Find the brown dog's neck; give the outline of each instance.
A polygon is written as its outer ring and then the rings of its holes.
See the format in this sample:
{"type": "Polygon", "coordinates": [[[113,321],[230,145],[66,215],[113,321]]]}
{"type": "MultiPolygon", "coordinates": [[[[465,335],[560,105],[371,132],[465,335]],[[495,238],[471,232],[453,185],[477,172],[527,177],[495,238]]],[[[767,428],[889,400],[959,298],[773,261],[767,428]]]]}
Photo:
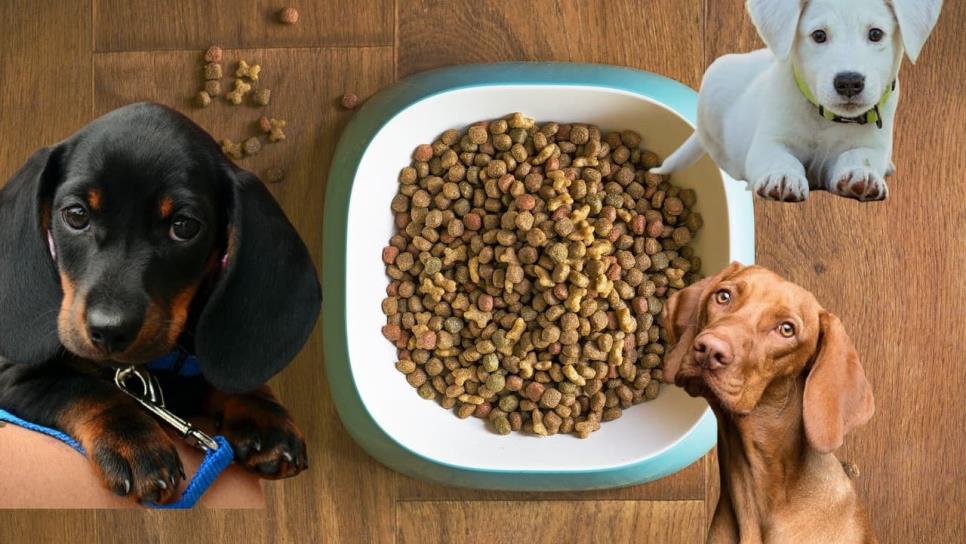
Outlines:
{"type": "Polygon", "coordinates": [[[718,450],[721,485],[721,501],[730,506],[743,541],[765,541],[766,521],[775,519],[777,514],[796,502],[797,494],[823,486],[813,486],[810,482],[839,476],[847,478],[833,455],[819,453],[810,447],[805,436],[802,415],[804,376],[774,381],[765,392],[756,408],[749,415],[735,415],[715,407],[718,420],[718,450]]]}

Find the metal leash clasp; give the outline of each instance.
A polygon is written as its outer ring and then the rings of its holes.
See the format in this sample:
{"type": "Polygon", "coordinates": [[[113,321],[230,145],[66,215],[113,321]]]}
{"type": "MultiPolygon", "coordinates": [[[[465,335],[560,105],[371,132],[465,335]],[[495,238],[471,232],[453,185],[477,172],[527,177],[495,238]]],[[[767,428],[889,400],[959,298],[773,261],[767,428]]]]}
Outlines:
{"type": "Polygon", "coordinates": [[[219,447],[217,443],[212,437],[197,429],[190,423],[166,409],[162,391],[156,378],[146,371],[130,365],[130,367],[120,368],[116,371],[115,384],[122,391],[135,400],[154,415],[176,430],[181,437],[191,445],[205,451],[215,451],[219,447]],[[140,382],[141,391],[139,392],[130,388],[127,383],[134,377],[140,382]]]}

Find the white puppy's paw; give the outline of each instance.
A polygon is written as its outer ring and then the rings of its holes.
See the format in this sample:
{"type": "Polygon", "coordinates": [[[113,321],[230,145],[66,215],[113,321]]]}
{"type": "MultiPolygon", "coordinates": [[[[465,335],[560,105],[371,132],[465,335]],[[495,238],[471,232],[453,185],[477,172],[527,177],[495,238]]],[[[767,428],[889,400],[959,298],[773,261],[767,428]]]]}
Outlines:
{"type": "Polygon", "coordinates": [[[807,199],[809,192],[809,184],[805,176],[795,173],[779,173],[767,174],[759,179],[751,186],[755,193],[762,198],[785,202],[801,202],[807,199]]]}
{"type": "Polygon", "coordinates": [[[890,177],[895,175],[896,173],[896,167],[894,163],[890,161],[888,166],[885,172],[885,177],[890,177]]]}
{"type": "Polygon", "coordinates": [[[881,175],[867,168],[852,168],[839,173],[833,177],[831,192],[847,198],[852,198],[862,201],[868,201],[885,200],[888,195],[888,188],[885,181],[881,175]]]}
{"type": "Polygon", "coordinates": [[[665,167],[664,164],[660,166],[654,167],[648,170],[649,173],[657,175],[668,175],[672,173],[670,169],[665,167]]]}

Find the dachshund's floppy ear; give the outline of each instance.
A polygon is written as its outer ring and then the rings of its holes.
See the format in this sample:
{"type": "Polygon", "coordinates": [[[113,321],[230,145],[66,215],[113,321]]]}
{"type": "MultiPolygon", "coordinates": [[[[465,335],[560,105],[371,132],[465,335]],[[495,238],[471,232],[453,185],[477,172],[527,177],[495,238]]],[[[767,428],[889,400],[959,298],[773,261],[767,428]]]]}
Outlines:
{"type": "Polygon", "coordinates": [[[875,409],[872,391],[853,345],[838,317],[823,311],[820,317],[821,334],[817,354],[806,380],[803,403],[803,417],[806,436],[810,445],[820,453],[830,453],[841,446],[845,435],[871,418],[875,409]]]}
{"type": "Polygon", "coordinates": [[[238,392],[251,390],[263,384],[290,362],[303,346],[315,325],[320,310],[321,292],[315,268],[305,245],[271,194],[255,176],[245,171],[232,169],[226,176],[230,177],[227,263],[201,313],[195,332],[195,349],[203,374],[214,387],[225,392],[238,392]]]}
{"type": "Polygon", "coordinates": [[[58,313],[62,297],[62,292],[47,240],[52,195],[60,178],[59,147],[41,149],[33,154],[0,191],[0,357],[16,363],[41,363],[55,355],[60,346],[57,328],[58,313]]]}
{"type": "Polygon", "coordinates": [[[714,288],[722,281],[744,268],[740,263],[734,262],[713,276],[703,279],[679,291],[670,297],[662,312],[662,318],[665,328],[668,345],[673,347],[664,360],[664,381],[673,384],[685,356],[692,348],[692,344],[700,326],[701,310],[714,288]]]}
{"type": "Polygon", "coordinates": [[[906,53],[914,65],[925,43],[937,22],[942,8],[942,0],[892,0],[891,2],[899,27],[900,34],[906,53]]]}
{"type": "Polygon", "coordinates": [[[798,23],[800,18],[802,6],[801,0],[748,0],[746,6],[753,23],[762,39],[768,47],[779,60],[784,61],[788,59],[798,31],[798,23]]]}

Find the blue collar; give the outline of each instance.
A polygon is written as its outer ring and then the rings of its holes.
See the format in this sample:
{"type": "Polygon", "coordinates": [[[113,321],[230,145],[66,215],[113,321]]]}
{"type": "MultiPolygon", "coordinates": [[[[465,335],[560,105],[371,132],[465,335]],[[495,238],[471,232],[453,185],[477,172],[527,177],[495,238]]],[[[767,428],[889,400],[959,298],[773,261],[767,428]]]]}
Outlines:
{"type": "Polygon", "coordinates": [[[176,373],[176,375],[184,377],[196,377],[202,375],[198,361],[196,357],[182,350],[175,350],[154,360],[147,364],[147,370],[154,372],[159,371],[176,373]]]}

